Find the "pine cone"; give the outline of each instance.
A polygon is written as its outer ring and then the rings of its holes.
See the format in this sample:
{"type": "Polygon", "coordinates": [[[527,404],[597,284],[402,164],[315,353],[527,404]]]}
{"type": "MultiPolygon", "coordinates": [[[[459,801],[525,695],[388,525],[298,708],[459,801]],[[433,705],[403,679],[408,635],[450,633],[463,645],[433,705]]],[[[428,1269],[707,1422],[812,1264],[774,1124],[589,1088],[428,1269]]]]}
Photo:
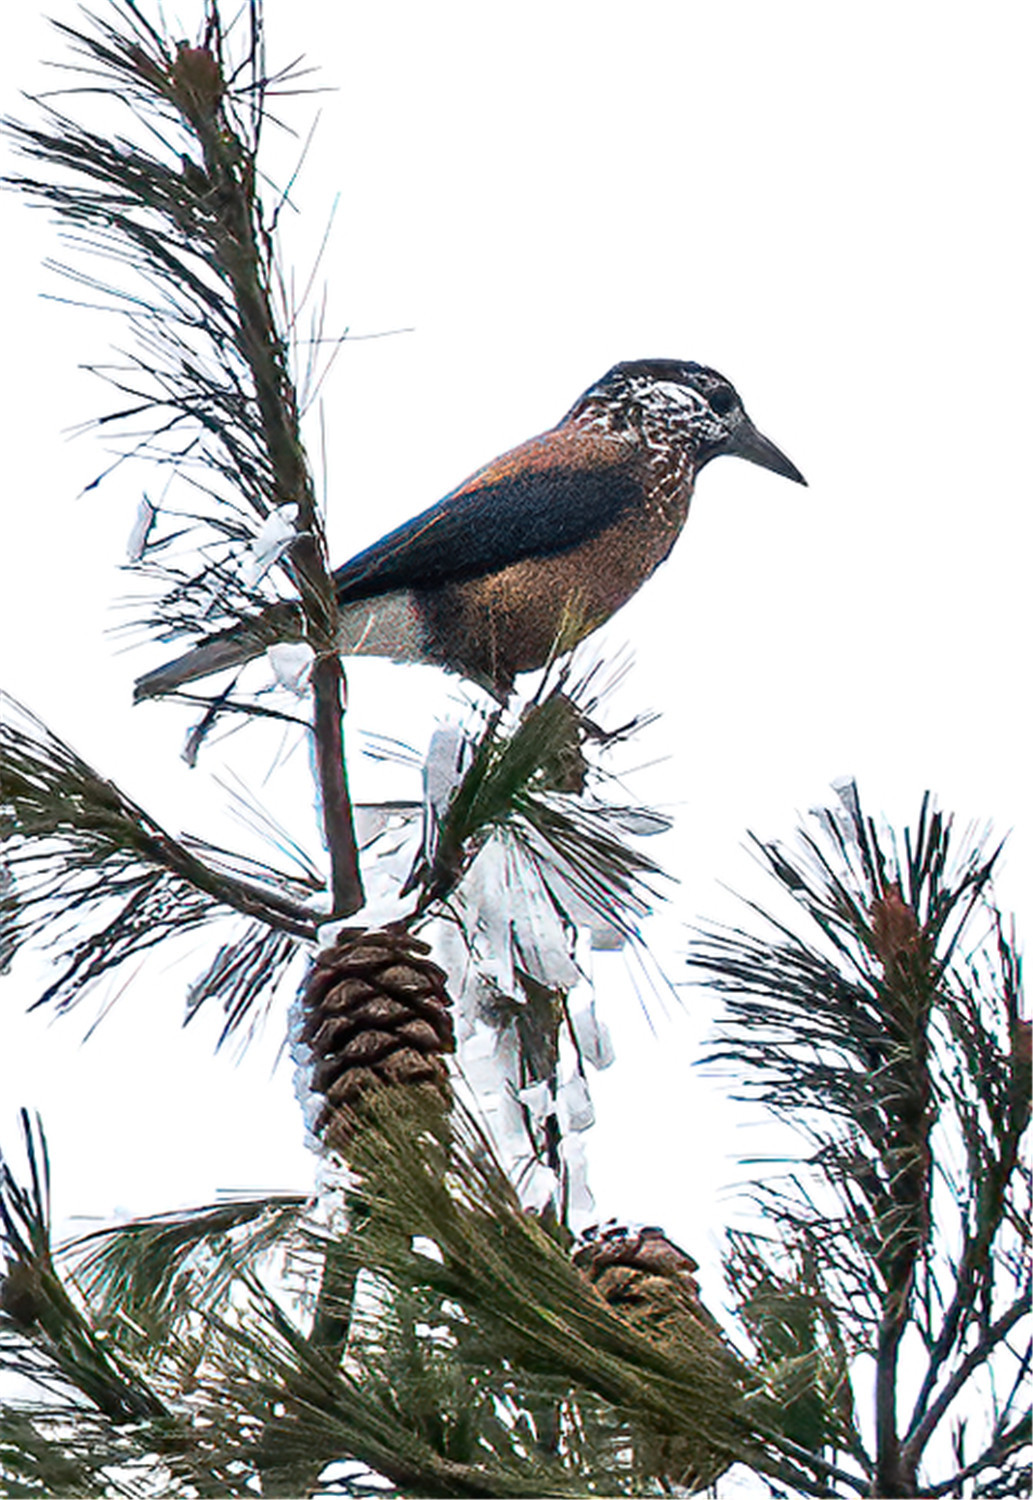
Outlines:
{"type": "Polygon", "coordinates": [[[225,89],[225,85],[219,61],[208,48],[180,44],[169,74],[172,96],[188,116],[200,115],[203,119],[214,119],[225,89]]]}
{"type": "Polygon", "coordinates": [[[588,1229],[572,1259],[611,1306],[646,1335],[659,1340],[676,1335],[676,1325],[686,1314],[713,1327],[717,1326],[699,1299],[699,1286],[693,1276],[699,1263],[669,1240],[659,1228],[650,1226],[635,1230],[614,1224],[588,1229]]]}
{"type": "Polygon", "coordinates": [[[455,1044],[445,972],[427,958],[429,947],[399,927],[375,931],[341,930],[334,945],[319,954],[305,994],[306,1017],[301,1036],[315,1054],[311,1087],[327,1099],[315,1127],[338,1149],[346,1144],[354,1128],[354,1109],[369,1092],[387,1087],[420,1086],[432,1088],[447,1106],[452,1096],[443,1055],[454,1051],[455,1044]]]}
{"type": "Polygon", "coordinates": [[[884,896],[872,900],[870,913],[872,926],[871,946],[882,963],[888,979],[921,947],[921,932],[914,910],[904,902],[900,884],[895,882],[887,885],[884,896]]]}
{"type": "MultiPolygon", "coordinates": [[[[573,1256],[574,1262],[617,1314],[650,1339],[675,1349],[679,1343],[698,1349],[700,1325],[712,1336],[714,1352],[726,1350],[718,1325],[699,1299],[699,1287],[693,1275],[699,1265],[655,1226],[632,1229],[612,1223],[587,1230],[573,1256]]],[[[642,1427],[633,1437],[636,1460],[644,1472],[660,1480],[666,1490],[696,1491],[711,1486],[730,1465],[730,1456],[699,1440],[642,1427]]]]}

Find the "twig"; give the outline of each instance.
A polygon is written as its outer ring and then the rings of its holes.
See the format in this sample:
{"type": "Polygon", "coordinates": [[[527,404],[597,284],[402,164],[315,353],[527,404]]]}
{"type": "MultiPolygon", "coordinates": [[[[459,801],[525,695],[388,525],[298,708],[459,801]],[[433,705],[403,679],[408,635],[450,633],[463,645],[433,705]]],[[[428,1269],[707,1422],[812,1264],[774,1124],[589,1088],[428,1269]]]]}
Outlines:
{"type": "MultiPolygon", "coordinates": [[[[850,1473],[774,1430],[758,1428],[759,1433],[788,1457],[822,1475],[846,1485],[863,1495],[869,1491],[870,1476],[859,1476],[850,1473]]],[[[832,1493],[824,1490],[820,1493],[832,1493]]]]}
{"type": "Polygon", "coordinates": [[[945,1313],[939,1334],[930,1351],[926,1372],[915,1403],[907,1434],[907,1444],[911,1443],[915,1433],[922,1424],[941,1367],[950,1354],[958,1336],[965,1328],[978,1291],[979,1271],[986,1268],[988,1252],[1000,1225],[1004,1209],[1006,1184],[1010,1181],[1018,1158],[1019,1138],[1015,1137],[1009,1143],[995,1180],[981,1185],[977,1233],[967,1241],[956,1279],[954,1295],[945,1313]]]}
{"type": "MultiPolygon", "coordinates": [[[[334,914],[348,916],[360,908],[364,901],[341,733],[343,671],[336,653],[337,616],[336,591],[327,558],[322,524],[300,435],[297,397],[287,367],[283,338],[277,327],[269,292],[272,247],[259,218],[259,205],[254,186],[254,158],[232,129],[232,121],[223,107],[221,67],[215,83],[207,65],[216,61],[209,52],[197,49],[189,53],[196,62],[197,80],[183,68],[184,83],[176,89],[176,100],[199,141],[219,218],[213,237],[222,267],[230,281],[239,320],[239,347],[251,371],[277,502],[297,504],[297,536],[290,551],[290,570],[299,592],[306,634],[317,660],[312,675],[314,744],[326,842],[331,861],[334,914]]],[[[260,19],[254,18],[253,56],[260,46],[260,19]]],[[[182,49],[176,64],[184,63],[189,49],[182,49]]]]}
{"type": "Polygon", "coordinates": [[[908,1437],[902,1456],[905,1466],[916,1467],[926,1444],[945,1413],[974,1370],[982,1364],[988,1354],[1029,1311],[1029,1296],[1024,1294],[1011,1307],[986,1329],[978,1341],[954,1370],[941,1392],[929,1407],[923,1419],[908,1437]]]}
{"type": "Polygon", "coordinates": [[[999,1465],[1029,1442],[1032,1412],[1028,1411],[1005,1432],[996,1436],[977,1458],[946,1480],[922,1487],[923,1493],[932,1500],[936,1497],[958,1492],[960,1485],[966,1480],[980,1473],[988,1467],[999,1465]]]}

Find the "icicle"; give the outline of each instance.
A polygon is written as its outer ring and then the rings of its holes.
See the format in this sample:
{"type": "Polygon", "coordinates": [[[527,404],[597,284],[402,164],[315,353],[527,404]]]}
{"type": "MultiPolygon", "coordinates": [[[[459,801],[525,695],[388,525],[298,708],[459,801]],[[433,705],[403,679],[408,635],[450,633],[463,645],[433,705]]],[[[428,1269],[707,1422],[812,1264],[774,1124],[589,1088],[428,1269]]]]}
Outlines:
{"type": "Polygon", "coordinates": [[[496,1033],[480,1021],[475,1024],[463,1047],[461,1058],[463,1074],[472,1091],[481,1099],[491,1095],[501,1094],[507,1085],[506,1074],[499,1064],[496,1033]]]}
{"type": "Polygon", "coordinates": [[[859,826],[861,819],[860,805],[856,779],[853,775],[835,779],[831,784],[833,790],[845,809],[850,819],[851,826],[859,826]]]}
{"type": "Polygon", "coordinates": [[[505,848],[498,839],[490,839],[475,860],[465,880],[462,895],[472,917],[470,925],[477,971],[482,977],[493,981],[500,991],[507,996],[515,996],[517,992],[515,977],[510,915],[505,898],[509,873],[505,848]]]}
{"type": "Polygon", "coordinates": [[[477,1025],[477,1004],[480,988],[471,953],[458,924],[452,921],[438,920],[420,928],[420,935],[430,942],[436,959],[449,974],[449,991],[454,1000],[457,1043],[461,1047],[472,1037],[477,1025]]]}
{"type": "Polygon", "coordinates": [[[528,1138],[525,1120],[517,1094],[519,1051],[516,1038],[512,1030],[500,1034],[482,1021],[477,1023],[461,1050],[459,1059],[462,1075],[473,1095],[478,1109],[488,1124],[504,1164],[510,1168],[528,1153],[528,1138]]]}
{"type": "Polygon", "coordinates": [[[423,768],[423,782],[425,802],[437,819],[444,813],[455,789],[461,782],[469,766],[473,751],[473,740],[463,725],[445,723],[438,726],[432,734],[423,768]]]}
{"type": "Polygon", "coordinates": [[[605,804],[600,804],[601,808],[609,814],[613,823],[625,832],[636,837],[650,837],[667,831],[673,826],[673,819],[667,815],[653,809],[633,807],[621,808],[610,808],[605,804]]]}
{"type": "Polygon", "coordinates": [[[413,1253],[443,1264],[444,1259],[441,1249],[433,1239],[422,1235],[412,1236],[411,1247],[413,1253]]]}
{"type": "Polygon", "coordinates": [[[557,1199],[559,1186],[555,1172],[542,1163],[534,1162],[521,1176],[518,1183],[518,1190],[521,1203],[527,1209],[533,1212],[540,1212],[557,1199]]]}
{"type": "Polygon", "coordinates": [[[610,1066],[616,1057],[609,1029],[598,1018],[593,1000],[588,1006],[571,1015],[571,1023],[581,1057],[592,1066],[600,1071],[610,1066]]]}
{"type": "Polygon", "coordinates": [[[571,936],[546,888],[535,869],[515,855],[509,861],[507,890],[510,897],[511,923],[520,965],[524,972],[549,989],[566,991],[572,989],[582,976],[571,955],[571,936]]]}
{"type": "Polygon", "coordinates": [[[576,890],[556,871],[546,871],[544,882],[550,897],[559,904],[570,923],[579,929],[584,928],[591,934],[590,948],[594,951],[620,951],[626,942],[626,934],[622,929],[611,922],[600,912],[583,900],[576,890]]]}
{"type": "Polygon", "coordinates": [[[432,733],[422,771],[424,806],[424,823],[422,857],[428,865],[432,862],[437,848],[439,825],[447,810],[455,790],[462,780],[473,756],[474,742],[465,726],[451,723],[439,724],[432,733]]]}
{"type": "Polygon", "coordinates": [[[595,1122],[595,1111],[584,1075],[576,1073],[559,1088],[557,1100],[559,1120],[564,1132],[569,1131],[579,1133],[589,1129],[595,1122]]]}
{"type": "Polygon", "coordinates": [[[578,1232],[584,1228],[586,1222],[595,1210],[595,1199],[588,1185],[587,1174],[587,1157],[584,1142],[578,1135],[563,1138],[560,1149],[565,1169],[567,1191],[568,1217],[571,1228],[578,1232]]]}

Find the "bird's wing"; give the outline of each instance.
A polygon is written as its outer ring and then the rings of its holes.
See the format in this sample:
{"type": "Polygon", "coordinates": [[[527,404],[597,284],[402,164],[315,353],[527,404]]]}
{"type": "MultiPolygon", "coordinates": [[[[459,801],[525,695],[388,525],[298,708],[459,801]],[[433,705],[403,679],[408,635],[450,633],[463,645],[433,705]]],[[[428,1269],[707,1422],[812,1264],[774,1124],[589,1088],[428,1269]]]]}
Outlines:
{"type": "Polygon", "coordinates": [[[490,463],[431,508],[396,529],[334,572],[340,604],[403,589],[425,589],[490,574],[522,559],[567,551],[603,531],[640,498],[641,491],[626,452],[614,443],[601,453],[599,445],[565,439],[555,430],[526,443],[490,463]]]}

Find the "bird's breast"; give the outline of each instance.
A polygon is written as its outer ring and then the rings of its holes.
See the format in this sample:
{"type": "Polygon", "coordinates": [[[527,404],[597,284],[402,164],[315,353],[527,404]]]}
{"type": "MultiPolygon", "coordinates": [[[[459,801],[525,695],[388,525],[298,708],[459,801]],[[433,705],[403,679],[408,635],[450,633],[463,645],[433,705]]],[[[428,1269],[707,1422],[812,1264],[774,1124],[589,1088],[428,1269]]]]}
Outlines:
{"type": "Polygon", "coordinates": [[[506,689],[516,673],[540,668],[556,650],[567,650],[613,615],[640,587],[670,551],[685,521],[692,484],[683,481],[644,492],[642,504],[627,509],[614,523],[571,548],[551,555],[526,557],[491,574],[424,593],[421,605],[435,653],[442,661],[479,680],[506,689]]]}

